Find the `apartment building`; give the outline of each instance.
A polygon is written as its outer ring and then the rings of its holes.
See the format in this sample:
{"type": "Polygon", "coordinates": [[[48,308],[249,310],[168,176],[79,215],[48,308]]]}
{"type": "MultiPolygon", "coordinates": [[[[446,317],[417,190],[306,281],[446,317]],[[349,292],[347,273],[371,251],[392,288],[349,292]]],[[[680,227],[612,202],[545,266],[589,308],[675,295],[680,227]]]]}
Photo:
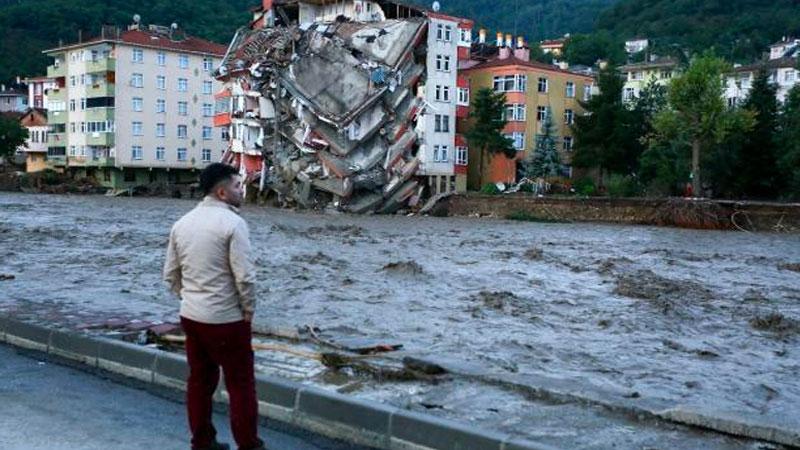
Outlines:
{"type": "Polygon", "coordinates": [[[50,127],[48,139],[48,166],[68,171],[76,176],[93,178],[103,186],[119,190],[142,186],[190,183],[196,180],[197,170],[220,158],[227,143],[227,137],[213,130],[214,94],[221,85],[210,75],[224,55],[226,47],[187,34],[175,24],[170,27],[151,25],[147,27],[135,23],[124,30],[104,25],[100,37],[44,51],[54,60],[46,76],[55,80],[56,87],[47,91],[48,122],[50,127]]]}
{"type": "Polygon", "coordinates": [[[46,109],[47,101],[47,94],[48,90],[56,88],[57,86],[56,80],[43,76],[35,77],[27,78],[23,80],[28,87],[28,104],[33,108],[46,109]]]}
{"type": "MultiPolygon", "coordinates": [[[[507,103],[504,114],[507,124],[504,131],[517,150],[517,157],[512,159],[500,154],[491,158],[490,164],[481,171],[481,164],[469,164],[468,186],[470,190],[476,190],[486,183],[512,183],[516,181],[519,162],[527,159],[536,146],[537,137],[542,134],[545,121],[548,116],[552,119],[556,141],[560,149],[564,176],[571,177],[572,173],[570,162],[574,140],[571,127],[576,117],[584,113],[579,101],[590,99],[594,86],[594,78],[530,60],[530,51],[523,39],[518,38],[515,45],[511,35],[506,35],[504,40],[499,33],[496,47],[490,50],[483,41],[477,44],[474,60],[460,71],[466,77],[470,93],[482,88],[490,88],[496,92],[505,94],[507,103]],[[478,48],[483,57],[479,60],[478,48]]],[[[469,118],[459,120],[459,132],[466,134],[471,125],[469,118]]],[[[481,149],[469,147],[469,160],[479,162],[481,149]]]]}
{"type": "Polygon", "coordinates": [[[29,108],[20,119],[20,124],[28,130],[28,137],[24,146],[17,151],[25,157],[26,172],[36,172],[41,171],[47,168],[46,162],[48,135],[47,115],[46,110],[39,108],[29,108]]]}
{"type": "Polygon", "coordinates": [[[472,21],[431,11],[427,13],[428,25],[426,73],[425,84],[420,93],[424,97],[426,106],[417,123],[420,145],[418,156],[420,160],[419,175],[427,178],[427,182],[432,194],[466,191],[468,159],[463,137],[456,134],[456,124],[458,112],[464,113],[469,102],[469,95],[465,85],[465,79],[459,75],[459,64],[470,58],[470,50],[472,43],[472,21]]]}
{"type": "Polygon", "coordinates": [[[800,39],[786,38],[770,46],[769,59],[744,66],[736,66],[732,72],[726,76],[724,95],[729,107],[734,107],[742,103],[748,96],[753,82],[759,71],[763,68],[768,71],[771,83],[777,87],[776,97],[779,102],[783,102],[791,89],[800,82],[800,39]]]}
{"type": "Polygon", "coordinates": [[[18,85],[16,86],[7,86],[4,84],[0,86],[0,112],[17,112],[21,113],[26,111],[29,107],[27,92],[18,85]]]}
{"type": "Polygon", "coordinates": [[[665,86],[669,83],[674,76],[678,74],[679,66],[678,61],[672,58],[652,56],[649,61],[624,65],[619,67],[619,71],[625,81],[623,88],[623,99],[628,102],[633,101],[640,96],[641,91],[652,82],[665,86]]]}

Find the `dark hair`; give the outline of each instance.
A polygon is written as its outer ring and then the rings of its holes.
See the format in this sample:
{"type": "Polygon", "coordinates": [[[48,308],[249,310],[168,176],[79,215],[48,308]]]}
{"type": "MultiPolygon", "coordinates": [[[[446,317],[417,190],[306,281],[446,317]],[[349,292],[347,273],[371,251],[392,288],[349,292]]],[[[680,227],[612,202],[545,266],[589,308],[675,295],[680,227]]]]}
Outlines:
{"type": "Polygon", "coordinates": [[[201,172],[199,176],[199,186],[204,195],[209,195],[218,184],[238,174],[238,172],[234,167],[221,163],[212,163],[201,172]]]}

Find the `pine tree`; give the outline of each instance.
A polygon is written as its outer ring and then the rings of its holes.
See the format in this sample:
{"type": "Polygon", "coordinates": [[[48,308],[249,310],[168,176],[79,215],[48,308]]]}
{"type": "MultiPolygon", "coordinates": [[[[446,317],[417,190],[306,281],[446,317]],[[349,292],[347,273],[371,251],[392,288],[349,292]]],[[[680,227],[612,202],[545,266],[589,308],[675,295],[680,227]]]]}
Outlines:
{"type": "Polygon", "coordinates": [[[555,128],[552,122],[551,114],[548,113],[543,124],[543,133],[537,137],[536,147],[529,157],[525,164],[524,175],[528,178],[532,179],[554,177],[561,175],[562,171],[562,166],[556,143],[555,128]]]}
{"type": "Polygon", "coordinates": [[[776,139],[780,153],[778,166],[782,177],[785,181],[786,188],[779,196],[796,201],[800,199],[800,85],[796,85],[790,91],[784,102],[779,120],[779,130],[776,139]]]}
{"type": "Polygon", "coordinates": [[[739,196],[761,198],[775,197],[775,167],[777,163],[775,145],[775,137],[777,129],[777,123],[778,105],[776,97],[776,87],[769,81],[770,75],[766,68],[762,67],[758,72],[743,108],[750,111],[754,114],[754,126],[745,136],[736,159],[734,174],[735,179],[733,183],[739,196]]]}
{"type": "Polygon", "coordinates": [[[473,120],[470,128],[466,135],[469,145],[479,151],[479,177],[482,185],[484,174],[484,170],[494,156],[503,156],[511,159],[517,156],[511,141],[503,135],[502,131],[507,122],[503,116],[506,101],[504,93],[495,93],[492,89],[483,88],[477,91],[471,104],[472,110],[470,115],[473,120]]]}

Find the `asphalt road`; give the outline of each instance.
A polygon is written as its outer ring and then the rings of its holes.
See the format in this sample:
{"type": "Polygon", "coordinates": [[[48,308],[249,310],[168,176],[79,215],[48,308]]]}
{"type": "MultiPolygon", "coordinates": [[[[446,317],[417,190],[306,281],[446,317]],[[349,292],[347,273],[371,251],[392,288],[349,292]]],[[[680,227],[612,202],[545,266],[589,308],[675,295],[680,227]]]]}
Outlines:
{"type": "MultiPolygon", "coordinates": [[[[0,443],[0,450],[76,450],[113,449],[117,450],[148,449],[170,450],[191,448],[183,404],[103,377],[58,364],[39,354],[20,351],[0,344],[0,443]]],[[[260,434],[271,450],[351,450],[357,447],[286,427],[261,426],[260,434]]],[[[227,416],[223,414],[215,414],[215,421],[220,441],[233,444],[227,416]]]]}

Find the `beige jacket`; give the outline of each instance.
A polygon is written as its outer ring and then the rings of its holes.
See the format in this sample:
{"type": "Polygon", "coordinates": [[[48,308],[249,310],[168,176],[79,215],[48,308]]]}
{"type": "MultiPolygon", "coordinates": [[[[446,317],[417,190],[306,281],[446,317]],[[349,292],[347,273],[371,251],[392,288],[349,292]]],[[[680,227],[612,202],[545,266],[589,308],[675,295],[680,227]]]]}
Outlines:
{"type": "Polygon", "coordinates": [[[243,320],[243,312],[253,312],[256,304],[254,289],[255,272],[251,257],[248,225],[238,214],[238,209],[211,197],[206,197],[200,204],[176,222],[171,230],[164,270],[164,279],[181,299],[180,315],[197,322],[213,324],[229,323],[243,320]]]}

